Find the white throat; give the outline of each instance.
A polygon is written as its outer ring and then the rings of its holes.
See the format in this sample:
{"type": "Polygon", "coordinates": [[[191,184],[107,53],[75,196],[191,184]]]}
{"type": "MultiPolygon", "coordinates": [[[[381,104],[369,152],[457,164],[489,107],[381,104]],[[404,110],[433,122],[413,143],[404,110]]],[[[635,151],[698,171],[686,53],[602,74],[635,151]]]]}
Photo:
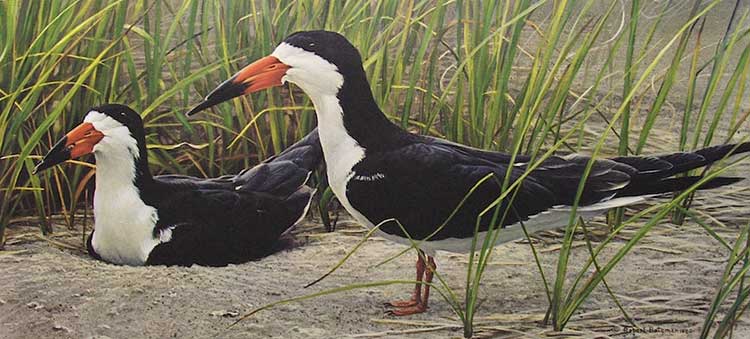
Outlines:
{"type": "Polygon", "coordinates": [[[86,118],[106,135],[94,148],[97,166],[94,205],[95,228],[92,240],[93,249],[105,260],[116,264],[135,265],[144,265],[150,252],[159,242],[159,238],[154,238],[153,233],[158,217],[156,209],[144,203],[135,184],[136,171],[134,154],[138,154],[137,142],[132,138],[125,127],[106,128],[107,123],[112,124],[109,117],[103,119],[99,116],[89,119],[91,113],[86,118]]]}

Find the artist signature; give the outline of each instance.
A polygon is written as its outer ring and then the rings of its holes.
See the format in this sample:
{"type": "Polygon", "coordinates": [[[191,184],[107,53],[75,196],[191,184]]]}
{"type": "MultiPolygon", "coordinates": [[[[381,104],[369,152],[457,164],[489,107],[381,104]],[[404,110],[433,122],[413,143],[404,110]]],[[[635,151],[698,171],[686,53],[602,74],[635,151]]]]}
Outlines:
{"type": "Polygon", "coordinates": [[[694,332],[694,329],[688,328],[681,328],[683,329],[675,328],[653,327],[630,327],[626,326],[622,330],[624,334],[671,334],[690,334],[694,332]]]}

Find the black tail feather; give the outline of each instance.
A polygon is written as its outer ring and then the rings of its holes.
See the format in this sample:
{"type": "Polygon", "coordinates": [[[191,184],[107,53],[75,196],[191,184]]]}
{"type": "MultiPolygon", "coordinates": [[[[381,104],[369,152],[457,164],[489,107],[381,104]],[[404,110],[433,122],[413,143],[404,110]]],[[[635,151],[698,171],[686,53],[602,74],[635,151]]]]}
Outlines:
{"type": "Polygon", "coordinates": [[[288,197],[302,188],[306,184],[311,172],[315,170],[323,159],[323,155],[319,140],[317,128],[302,139],[279,154],[269,158],[262,163],[252,168],[247,169],[231,179],[242,188],[241,189],[284,197],[288,197]]]}
{"type": "Polygon", "coordinates": [[[741,144],[729,144],[714,146],[702,149],[689,153],[676,153],[658,157],[672,164],[673,168],[665,173],[664,177],[685,172],[709,165],[728,156],[748,152],[750,151],[750,142],[746,142],[741,144]]]}
{"type": "Polygon", "coordinates": [[[264,163],[269,163],[281,161],[291,161],[301,167],[310,171],[315,170],[323,159],[323,154],[319,139],[318,130],[316,128],[303,138],[277,155],[267,159],[264,163]]]}
{"type": "MultiPolygon", "coordinates": [[[[750,152],[750,142],[739,144],[731,144],[714,146],[688,153],[684,152],[650,157],[618,157],[610,160],[632,167],[638,172],[631,174],[631,180],[629,184],[617,193],[617,197],[657,194],[682,191],[697,183],[703,177],[699,176],[672,177],[675,175],[706,166],[729,156],[747,152],[750,152]]],[[[731,184],[739,181],[744,178],[726,177],[717,177],[701,185],[698,189],[710,189],[731,184]]]]}
{"type": "Polygon", "coordinates": [[[715,162],[727,156],[729,156],[747,152],[750,152],[750,142],[746,142],[741,144],[731,144],[719,145],[710,147],[695,151],[694,153],[700,155],[705,158],[707,164],[715,162]]]}
{"type": "Polygon", "coordinates": [[[611,158],[610,160],[630,166],[637,170],[634,180],[643,179],[666,178],[681,173],[709,165],[726,157],[746,152],[750,152],[750,142],[746,142],[741,144],[734,144],[720,145],[706,148],[691,152],[682,152],[658,156],[642,157],[636,156],[611,158]]]}
{"type": "MultiPolygon", "coordinates": [[[[637,196],[659,194],[683,191],[694,185],[703,178],[699,176],[688,176],[686,177],[669,178],[646,182],[644,181],[631,183],[617,193],[616,197],[637,196]]],[[[706,182],[699,186],[697,190],[711,189],[735,183],[744,179],[743,178],[733,177],[717,177],[706,182]]]]}

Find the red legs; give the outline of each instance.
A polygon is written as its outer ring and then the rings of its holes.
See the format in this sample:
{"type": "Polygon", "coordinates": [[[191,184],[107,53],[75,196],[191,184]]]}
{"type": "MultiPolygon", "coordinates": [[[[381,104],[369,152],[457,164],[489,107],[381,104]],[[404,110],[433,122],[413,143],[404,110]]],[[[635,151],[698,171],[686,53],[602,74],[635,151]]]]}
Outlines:
{"type": "Polygon", "coordinates": [[[423,301],[424,309],[426,309],[428,303],[430,292],[430,284],[432,283],[435,270],[436,270],[437,266],[434,260],[434,257],[430,256],[428,258],[428,266],[429,266],[426,270],[425,277],[424,281],[426,282],[425,289],[423,297],[423,301]]]}
{"type": "Polygon", "coordinates": [[[432,256],[427,256],[427,262],[426,266],[424,260],[424,253],[420,251],[416,265],[417,281],[411,300],[396,301],[388,303],[389,306],[397,308],[388,312],[390,314],[398,316],[402,316],[426,312],[430,290],[430,283],[432,282],[435,270],[437,266],[432,256]],[[424,285],[424,291],[422,294],[422,285],[424,285]]]}
{"type": "Polygon", "coordinates": [[[420,251],[416,264],[416,281],[413,293],[411,299],[405,300],[399,300],[393,301],[386,303],[387,306],[401,308],[409,307],[417,305],[421,299],[421,282],[422,282],[425,269],[425,264],[423,259],[423,255],[420,251]]]}

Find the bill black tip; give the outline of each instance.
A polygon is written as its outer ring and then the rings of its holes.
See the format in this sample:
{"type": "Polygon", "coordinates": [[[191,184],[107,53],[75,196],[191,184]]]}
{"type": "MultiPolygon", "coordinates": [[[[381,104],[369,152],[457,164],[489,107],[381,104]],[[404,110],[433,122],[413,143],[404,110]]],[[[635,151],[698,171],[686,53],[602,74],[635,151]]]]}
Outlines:
{"type": "Polygon", "coordinates": [[[185,114],[189,117],[201,111],[236,97],[243,95],[245,90],[248,86],[248,84],[242,83],[235,83],[235,77],[232,77],[221,84],[215,89],[209,93],[203,101],[185,114]]]}
{"type": "Polygon", "coordinates": [[[194,107],[189,111],[186,114],[186,116],[190,117],[197,113],[210,107],[215,105],[207,100],[204,100],[204,101],[194,107]]]}
{"type": "Polygon", "coordinates": [[[70,150],[66,145],[67,141],[67,136],[63,136],[65,137],[61,138],[34,168],[31,173],[32,175],[36,175],[36,174],[56,165],[65,161],[71,159],[71,155],[70,150]]]}
{"type": "Polygon", "coordinates": [[[49,168],[52,167],[48,161],[43,160],[36,165],[31,172],[32,175],[36,175],[44,170],[49,168]]]}

